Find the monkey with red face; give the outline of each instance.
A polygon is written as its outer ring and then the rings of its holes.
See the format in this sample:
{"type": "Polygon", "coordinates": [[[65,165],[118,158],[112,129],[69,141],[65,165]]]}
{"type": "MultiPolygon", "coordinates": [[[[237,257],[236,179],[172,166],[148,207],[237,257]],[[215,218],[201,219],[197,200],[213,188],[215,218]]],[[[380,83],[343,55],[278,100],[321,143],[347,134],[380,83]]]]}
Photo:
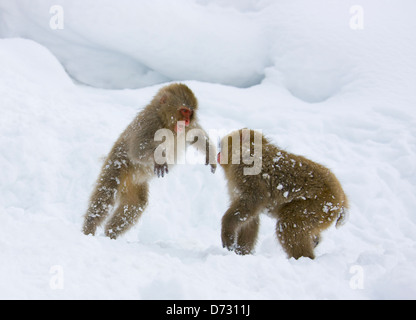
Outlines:
{"type": "MultiPolygon", "coordinates": [[[[110,212],[114,207],[114,211],[105,227],[105,235],[114,239],[126,231],[137,222],[148,204],[148,183],[154,176],[163,177],[169,172],[170,163],[157,161],[155,154],[160,144],[155,137],[160,129],[169,130],[175,138],[180,135],[185,135],[190,129],[197,129],[201,134],[205,148],[201,148],[206,156],[206,164],[211,166],[211,172],[215,172],[216,166],[215,161],[210,161],[210,157],[216,153],[215,147],[210,141],[208,136],[199,124],[196,115],[198,104],[196,97],[190,89],[184,84],[173,84],[162,88],[153,99],[135,118],[120,136],[107,157],[90,198],[89,206],[84,218],[83,231],[86,235],[90,234],[94,235],[98,226],[101,225],[110,212]]],[[[164,150],[165,154],[175,150],[180,153],[176,139],[170,144],[164,144],[169,150],[164,150]]]]}

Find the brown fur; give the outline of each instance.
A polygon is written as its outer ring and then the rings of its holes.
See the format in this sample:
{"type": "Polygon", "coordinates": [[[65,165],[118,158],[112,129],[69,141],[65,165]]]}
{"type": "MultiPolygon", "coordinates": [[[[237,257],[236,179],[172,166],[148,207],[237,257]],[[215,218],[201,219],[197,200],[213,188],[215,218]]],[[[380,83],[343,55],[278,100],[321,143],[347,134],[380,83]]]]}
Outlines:
{"type": "MultiPolygon", "coordinates": [[[[105,234],[109,237],[114,239],[126,231],[137,222],[148,203],[148,181],[156,175],[163,176],[168,173],[168,164],[156,164],[154,156],[155,150],[161,142],[155,141],[154,137],[157,130],[165,128],[171,130],[176,138],[177,134],[174,130],[177,122],[184,120],[178,108],[185,107],[192,110],[189,126],[185,129],[199,129],[203,131],[206,144],[206,164],[209,163],[209,154],[215,154],[215,148],[209,141],[208,136],[199,125],[196,116],[198,103],[193,93],[185,84],[172,84],[161,89],[148,106],[143,109],[119,137],[106,159],[91,196],[83,227],[84,234],[95,234],[97,227],[102,224],[115,205],[114,212],[105,227],[105,234]]],[[[211,164],[211,171],[215,172],[216,164],[211,164]]]]}
{"type": "MultiPolygon", "coordinates": [[[[314,259],[314,250],[320,239],[320,232],[330,226],[335,220],[339,226],[343,221],[348,207],[348,201],[338,180],[330,170],[319,164],[300,156],[289,153],[276,147],[262,135],[262,165],[260,174],[254,175],[243,175],[244,164],[222,164],[228,184],[229,192],[231,199],[231,205],[222,218],[222,238],[223,246],[240,254],[249,254],[253,252],[257,238],[259,227],[259,216],[261,212],[266,210],[272,216],[277,219],[276,231],[277,237],[289,257],[299,258],[303,256],[314,259]]],[[[242,130],[233,132],[222,139],[223,146],[225,139],[229,139],[228,150],[221,151],[221,159],[228,154],[228,159],[232,159],[231,136],[240,135],[240,151],[242,147],[242,130]]],[[[254,131],[250,131],[251,145],[254,140],[254,131]]]]}

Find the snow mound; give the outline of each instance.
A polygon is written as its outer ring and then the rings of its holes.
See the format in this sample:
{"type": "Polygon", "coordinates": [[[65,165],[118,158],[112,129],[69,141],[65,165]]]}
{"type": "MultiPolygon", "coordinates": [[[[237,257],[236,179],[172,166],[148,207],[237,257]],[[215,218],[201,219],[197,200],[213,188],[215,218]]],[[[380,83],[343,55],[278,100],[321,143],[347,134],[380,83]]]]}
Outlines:
{"type": "MultiPolygon", "coordinates": [[[[150,0],[137,1],[123,0],[116,2],[109,0],[76,2],[69,0],[38,0],[34,6],[31,0],[19,0],[0,4],[0,36],[30,38],[44,45],[56,56],[70,76],[78,82],[101,88],[116,89],[145,87],[173,80],[195,80],[249,88],[264,81],[270,81],[287,89],[289,93],[301,100],[312,103],[321,102],[342,94],[356,93],[358,87],[365,88],[367,84],[385,86],[387,77],[395,81],[394,71],[406,65],[415,66],[411,53],[415,54],[413,30],[416,26],[416,22],[409,13],[416,9],[416,4],[410,0],[401,0],[399,5],[393,5],[388,1],[367,0],[361,7],[363,14],[363,28],[354,29],[351,25],[354,21],[354,6],[346,0],[342,3],[326,0],[292,2],[264,0],[225,1],[207,0],[180,0],[176,1],[150,0]],[[62,8],[62,29],[51,28],[59,17],[55,6],[62,8]]],[[[399,88],[411,86],[411,81],[399,88]]],[[[411,80],[416,80],[416,76],[410,75],[411,80]]]]}
{"type": "Polygon", "coordinates": [[[78,81],[97,87],[110,88],[135,88],[172,80],[197,80],[220,83],[245,87],[257,84],[264,78],[264,69],[267,64],[267,51],[266,40],[259,25],[249,17],[237,11],[231,12],[215,7],[205,7],[187,0],[172,1],[156,0],[146,0],[138,2],[133,0],[124,0],[116,2],[108,0],[99,2],[92,0],[77,2],[66,0],[55,1],[41,0],[34,6],[31,1],[20,0],[10,4],[0,4],[0,9],[5,11],[1,17],[3,24],[0,30],[0,36],[24,36],[35,40],[47,46],[58,58],[72,77],[78,81]],[[54,5],[59,5],[63,8],[64,28],[55,30],[50,28],[49,22],[53,17],[49,9],[54,5]]]}

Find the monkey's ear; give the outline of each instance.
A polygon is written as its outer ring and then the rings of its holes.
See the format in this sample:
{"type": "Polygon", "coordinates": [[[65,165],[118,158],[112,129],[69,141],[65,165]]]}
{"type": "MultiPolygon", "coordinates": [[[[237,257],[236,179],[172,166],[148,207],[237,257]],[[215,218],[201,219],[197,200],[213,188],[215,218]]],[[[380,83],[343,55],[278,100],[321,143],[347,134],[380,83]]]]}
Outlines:
{"type": "Polygon", "coordinates": [[[167,101],[167,95],[165,94],[164,93],[160,99],[160,104],[165,104],[167,101]]]}

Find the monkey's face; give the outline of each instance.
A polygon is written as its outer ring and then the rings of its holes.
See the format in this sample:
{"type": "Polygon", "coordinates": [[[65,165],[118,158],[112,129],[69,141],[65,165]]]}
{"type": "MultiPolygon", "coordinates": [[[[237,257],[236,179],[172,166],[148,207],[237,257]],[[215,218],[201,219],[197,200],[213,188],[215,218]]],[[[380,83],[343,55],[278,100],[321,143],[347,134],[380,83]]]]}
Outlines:
{"type": "Polygon", "coordinates": [[[231,133],[224,137],[222,139],[218,145],[218,149],[217,162],[226,170],[233,167],[242,170],[253,163],[261,166],[263,149],[263,145],[266,145],[268,142],[260,132],[248,129],[241,129],[231,133]]]}
{"type": "Polygon", "coordinates": [[[194,112],[192,108],[184,106],[183,106],[178,109],[179,114],[178,117],[179,121],[183,121],[185,122],[185,126],[188,127],[190,125],[192,117],[194,112]]]}
{"type": "Polygon", "coordinates": [[[177,133],[181,133],[186,129],[184,128],[189,127],[193,119],[194,115],[194,111],[192,108],[184,106],[180,106],[182,107],[177,108],[176,115],[176,122],[174,126],[174,131],[177,133]]]}
{"type": "Polygon", "coordinates": [[[186,85],[180,84],[173,84],[161,89],[161,97],[160,101],[161,108],[160,110],[162,119],[166,119],[164,123],[166,127],[171,128],[178,133],[182,131],[187,127],[192,126],[195,121],[195,113],[198,106],[197,100],[193,93],[186,85]]]}

